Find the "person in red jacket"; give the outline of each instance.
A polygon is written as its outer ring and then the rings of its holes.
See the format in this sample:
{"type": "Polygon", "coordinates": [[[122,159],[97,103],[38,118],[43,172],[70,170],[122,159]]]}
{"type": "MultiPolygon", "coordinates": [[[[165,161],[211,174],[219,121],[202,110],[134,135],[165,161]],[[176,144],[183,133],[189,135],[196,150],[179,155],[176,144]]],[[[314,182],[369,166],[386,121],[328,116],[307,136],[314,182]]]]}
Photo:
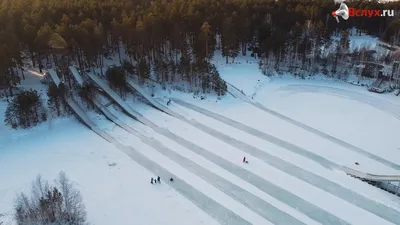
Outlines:
{"type": "Polygon", "coordinates": [[[243,158],[243,163],[247,162],[246,161],[246,157],[243,158]]]}

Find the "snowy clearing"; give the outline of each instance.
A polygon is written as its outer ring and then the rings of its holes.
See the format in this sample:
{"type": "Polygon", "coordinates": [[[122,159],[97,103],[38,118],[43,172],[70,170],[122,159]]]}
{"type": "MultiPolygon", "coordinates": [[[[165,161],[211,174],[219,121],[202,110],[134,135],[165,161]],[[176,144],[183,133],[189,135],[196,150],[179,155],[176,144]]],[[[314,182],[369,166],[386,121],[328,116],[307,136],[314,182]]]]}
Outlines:
{"type": "MultiPolygon", "coordinates": [[[[362,88],[345,83],[328,80],[301,80],[285,77],[268,78],[260,73],[255,59],[243,57],[234,64],[225,65],[225,59],[215,56],[214,61],[219,68],[222,77],[239,90],[240,98],[228,95],[219,100],[216,96],[208,96],[203,100],[190,94],[158,90],[149,102],[167,111],[169,115],[132,97],[123,100],[117,96],[112,96],[118,103],[105,106],[110,120],[94,111],[85,111],[87,118],[102,131],[114,138],[117,143],[109,143],[80,123],[73,117],[52,119],[34,128],[26,130],[12,130],[1,123],[0,150],[0,211],[0,223],[12,224],[12,207],[16,194],[29,189],[31,182],[38,173],[51,182],[60,171],[64,171],[82,193],[87,209],[89,222],[96,225],[121,224],[197,224],[258,225],[275,224],[279,225],[294,224],[298,225],[339,224],[400,224],[400,205],[398,197],[347,175],[340,170],[341,165],[374,174],[398,175],[400,144],[396,135],[400,127],[400,120],[396,116],[400,107],[400,99],[392,95],[379,95],[368,92],[362,88]],[[173,174],[175,182],[171,183],[163,175],[161,184],[151,185],[149,179],[160,174],[173,174]],[[347,144],[319,135],[317,131],[334,137],[347,144]],[[148,160],[148,167],[142,165],[136,160],[148,160]],[[130,115],[125,114],[118,105],[122,106],[130,115]],[[345,145],[358,147],[360,152],[345,145]],[[167,106],[168,99],[173,99],[172,104],[167,106]],[[318,131],[307,130],[305,125],[318,131]],[[241,162],[244,156],[249,163],[241,162]]],[[[36,74],[26,80],[26,86],[39,90],[45,100],[43,85],[35,83],[36,74]]],[[[3,99],[0,103],[0,119],[4,121],[4,113],[7,102],[3,99]]],[[[102,87],[108,91],[107,84],[99,79],[102,87]]],[[[145,86],[141,92],[149,91],[145,86]]]]}

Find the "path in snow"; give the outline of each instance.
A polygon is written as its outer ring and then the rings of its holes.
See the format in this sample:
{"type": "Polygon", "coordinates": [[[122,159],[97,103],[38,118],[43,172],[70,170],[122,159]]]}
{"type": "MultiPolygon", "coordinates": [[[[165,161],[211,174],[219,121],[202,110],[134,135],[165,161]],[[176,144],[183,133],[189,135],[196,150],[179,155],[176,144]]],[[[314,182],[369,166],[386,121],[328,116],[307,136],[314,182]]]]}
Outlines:
{"type": "MultiPolygon", "coordinates": [[[[215,219],[221,224],[232,225],[230,224],[241,225],[250,225],[250,223],[228,209],[222,205],[191,186],[183,180],[177,180],[169,185],[174,188],[178,192],[190,200],[201,209],[215,219]]],[[[129,146],[125,146],[119,142],[113,137],[106,132],[98,128],[83,111],[72,99],[68,99],[68,103],[83,121],[90,128],[95,132],[108,141],[113,144],[119,149],[124,152],[129,156],[137,163],[155,174],[158,174],[164,177],[176,177],[176,176],[164,168],[152,161],[135,149],[129,146]]],[[[110,120],[115,119],[115,122],[122,127],[126,128],[122,122],[115,118],[113,116],[108,110],[95,100],[96,105],[108,116],[110,120]]],[[[57,81],[56,73],[54,73],[52,79],[57,81]]],[[[127,108],[131,114],[129,105],[127,108]]],[[[117,102],[118,98],[113,100],[117,102]]],[[[120,106],[125,106],[125,103],[120,106]]]]}
{"type": "MultiPolygon", "coordinates": [[[[359,224],[359,217],[353,215],[364,215],[364,220],[368,221],[372,224],[393,224],[374,214],[366,211],[350,203],[299,179],[261,162],[260,160],[256,159],[254,164],[244,164],[242,168],[246,169],[253,168],[249,170],[266,180],[284,189],[317,206],[326,211],[334,213],[339,217],[352,224],[359,224]],[[343,209],[337,212],[337,208],[343,209]]],[[[169,116],[153,110],[154,114],[149,115],[153,121],[158,121],[163,124],[162,126],[171,130],[178,135],[188,140],[192,140],[194,134],[196,138],[194,142],[211,152],[214,153],[236,165],[240,166],[238,162],[238,157],[246,155],[238,149],[227,145],[217,138],[210,134],[208,134],[173,118],[177,123],[170,124],[173,120],[168,119],[169,116]],[[219,151],[215,151],[215,148],[220,149],[219,151]]],[[[159,140],[163,140],[163,143],[168,143],[168,140],[155,136],[159,140]]],[[[176,144],[174,148],[179,148],[176,144]]],[[[192,155],[188,157],[194,159],[192,155]]],[[[206,168],[212,168],[210,165],[206,168]]],[[[210,124],[214,124],[210,120],[210,124]]],[[[226,175],[222,175],[221,176],[226,177],[226,175]]]]}
{"type": "MultiPolygon", "coordinates": [[[[182,165],[182,161],[185,161],[186,163],[185,167],[188,168],[189,167],[192,172],[196,170],[195,174],[198,174],[201,169],[202,172],[201,177],[206,180],[211,178],[213,174],[214,173],[211,173],[205,169],[204,169],[196,164],[191,163],[190,161],[179,155],[179,154],[172,151],[164,147],[160,144],[154,144],[158,142],[150,141],[145,137],[144,142],[151,146],[153,146],[158,151],[164,155],[171,159],[171,156],[174,160],[172,161],[177,161],[181,162],[182,165]],[[160,151],[161,148],[164,151],[160,151]]],[[[232,197],[238,201],[243,203],[245,205],[249,206],[249,205],[242,201],[249,198],[254,202],[258,201],[258,204],[261,204],[261,202],[265,202],[255,196],[253,198],[250,193],[246,192],[244,192],[248,194],[247,198],[242,199],[238,199],[238,196],[230,196],[232,197]]],[[[224,192],[225,192],[232,189],[232,187],[226,187],[226,183],[230,184],[229,183],[221,177],[218,176],[214,174],[214,179],[210,179],[214,182],[219,179],[222,183],[222,181],[225,181],[225,188],[220,186],[216,187],[224,192]]],[[[243,192],[244,190],[239,187],[235,185],[234,186],[236,187],[236,191],[243,192]]],[[[336,224],[340,223],[344,224],[344,221],[340,221],[340,219],[334,222],[334,224],[336,224]]],[[[260,214],[261,213],[257,209],[251,208],[256,211],[260,214]]],[[[265,214],[261,214],[261,215],[265,217],[266,216],[265,214]]],[[[190,121],[185,121],[188,122],[193,125],[190,121]]],[[[181,119],[183,118],[179,118],[177,119],[181,119]]],[[[295,221],[297,221],[296,218],[295,221]]],[[[215,182],[214,184],[215,187],[215,182]]],[[[232,183],[231,186],[233,185],[232,183]]]]}
{"type": "MultiPolygon", "coordinates": [[[[228,144],[244,151],[262,160],[272,166],[304,181],[310,184],[328,192],[344,200],[395,224],[400,224],[400,212],[394,209],[380,203],[378,203],[359,194],[353,191],[343,187],[338,184],[318,175],[309,172],[291,163],[285,161],[281,159],[248,144],[228,136],[222,133],[200,123],[192,119],[190,123],[197,128],[213,136],[218,138],[228,144]]],[[[214,113],[204,109],[203,110],[212,118],[223,123],[225,122],[219,120],[220,114],[218,117],[214,117],[214,113]]],[[[232,124],[238,124],[234,120],[232,124]]],[[[240,130],[240,127],[233,126],[240,130]]],[[[229,118],[225,118],[227,121],[229,121],[229,118]]]]}
{"type": "Polygon", "coordinates": [[[75,79],[78,83],[78,84],[82,86],[83,84],[84,86],[84,81],[82,77],[80,75],[78,71],[75,66],[69,66],[69,69],[75,79]]]}
{"type": "MultiPolygon", "coordinates": [[[[220,176],[202,167],[190,160],[171,150],[163,145],[158,141],[154,139],[149,139],[139,135],[139,138],[146,144],[150,146],[163,155],[182,166],[184,168],[196,175],[226,194],[266,219],[276,224],[286,225],[287,224],[299,225],[304,223],[294,218],[286,212],[281,211],[253,194],[234,184],[220,176]]],[[[333,223],[328,224],[338,224],[336,219],[333,223]]],[[[300,207],[306,207],[304,204],[300,207]]],[[[324,216],[330,216],[325,214],[324,216]]]]}
{"type": "Polygon", "coordinates": [[[377,98],[359,93],[343,89],[333,87],[313,85],[308,85],[292,84],[279,88],[278,91],[302,92],[321,93],[333,95],[342,97],[361,102],[369,105],[388,114],[389,114],[400,120],[400,106],[398,105],[380,98],[377,98]]]}
{"type": "MultiPolygon", "coordinates": [[[[176,191],[184,196],[191,201],[201,209],[212,217],[222,225],[252,225],[250,223],[206,195],[194,188],[184,181],[179,179],[176,179],[168,185],[173,187],[176,191]]],[[[126,153],[129,156],[136,162],[154,174],[157,174],[162,177],[177,177],[159,165],[155,163],[133,148],[128,146],[116,145],[119,149],[126,153]]]]}
{"type": "Polygon", "coordinates": [[[278,138],[269,134],[265,133],[251,127],[215,113],[209,111],[191,104],[182,101],[178,99],[173,98],[174,102],[208,116],[213,118],[226,124],[236,128],[266,141],[288,150],[296,154],[303,156],[312,160],[318,163],[324,167],[328,169],[339,169],[341,166],[315,153],[278,138]]]}
{"type": "MultiPolygon", "coordinates": [[[[186,198],[192,202],[202,210],[208,214],[221,224],[250,225],[250,223],[228,209],[222,205],[201,192],[196,189],[184,181],[178,179],[169,185],[172,187],[179,193],[186,197],[186,198]]],[[[105,132],[102,133],[107,134],[110,143],[114,144],[116,147],[124,152],[132,159],[137,163],[142,166],[146,169],[154,174],[157,174],[163,177],[177,177],[176,175],[170,172],[156,163],[152,161],[135,149],[129,146],[125,146],[120,143],[114,138],[105,132]]]]}
{"type": "MultiPolygon", "coordinates": [[[[245,102],[258,108],[259,109],[279,118],[285,121],[293,124],[303,129],[313,133],[332,142],[350,150],[358,153],[368,157],[374,160],[397,170],[400,170],[400,165],[397,164],[369,152],[351,144],[325,133],[307,125],[277,112],[266,107],[260,103],[249,100],[239,89],[232,85],[228,84],[229,89],[233,96],[240,99],[245,102]]],[[[365,95],[359,93],[337,88],[329,87],[324,87],[313,85],[289,85],[278,90],[290,91],[303,92],[318,92],[335,94],[344,97],[366,103],[387,113],[391,114],[400,119],[400,108],[393,103],[387,102],[382,103],[384,100],[365,95]],[[320,90],[322,88],[327,88],[329,91],[320,90]]]]}
{"type": "MultiPolygon", "coordinates": [[[[258,197],[217,175],[208,171],[205,169],[176,153],[153,138],[149,138],[140,133],[133,128],[118,120],[117,123],[123,123],[120,127],[139,138],[145,143],[159,152],[208,182],[226,194],[259,214],[268,220],[276,224],[304,224],[287,213],[262,200],[258,197]]],[[[325,224],[327,219],[331,219],[332,216],[313,205],[277,186],[262,179],[262,178],[235,165],[189,141],[180,137],[166,129],[158,127],[153,127],[154,131],[174,141],[187,149],[204,157],[219,166],[229,171],[239,171],[239,173],[233,173],[237,176],[248,182],[268,194],[275,193],[273,196],[307,215],[311,218],[315,215],[315,212],[319,212],[317,218],[325,224]]],[[[345,222],[333,217],[331,225],[340,222],[340,224],[346,224],[345,222]]],[[[114,120],[116,115],[108,115],[109,119],[114,120]]],[[[107,114],[111,113],[108,110],[107,114]]]]}
{"type": "MultiPolygon", "coordinates": [[[[314,220],[319,222],[322,224],[347,224],[346,222],[310,203],[305,200],[270,182],[257,175],[238,166],[211,152],[165,129],[161,128],[159,133],[175,141],[189,150],[203,157],[226,170],[231,172],[245,181],[251,184],[289,206],[298,210],[314,220]]],[[[285,224],[290,224],[286,222],[285,224]]]]}
{"type": "MultiPolygon", "coordinates": [[[[126,131],[138,137],[141,141],[154,149],[163,155],[190,171],[218,189],[255,212],[266,219],[276,224],[281,224],[283,225],[288,224],[299,225],[304,224],[287,213],[280,210],[251,193],[215,174],[182,156],[165,146],[157,140],[148,137],[140,133],[133,128],[120,121],[116,116],[102,106],[102,110],[106,117],[118,125],[126,131]]],[[[185,139],[173,139],[177,136],[166,130],[159,128],[155,130],[165,135],[180,143],[180,141],[185,139]]],[[[185,142],[189,144],[190,147],[196,147],[193,143],[185,142]]]]}
{"type": "Polygon", "coordinates": [[[168,114],[170,111],[170,110],[162,105],[162,104],[155,100],[141,87],[137,84],[131,80],[128,80],[128,86],[140,93],[143,97],[149,101],[151,105],[157,109],[158,109],[168,114]]]}
{"type": "MultiPolygon", "coordinates": [[[[147,120],[146,124],[150,126],[154,131],[174,141],[180,145],[195,153],[204,157],[217,165],[221,166],[228,171],[236,171],[235,175],[236,175],[246,181],[268,194],[272,194],[273,197],[296,209],[297,209],[309,217],[324,224],[347,224],[346,222],[327,212],[289,192],[279,187],[244,169],[239,167],[195,144],[180,137],[166,129],[158,127],[156,124],[146,119],[147,120]]],[[[181,165],[183,161],[181,156],[178,155],[167,148],[160,143],[157,144],[160,146],[154,146],[155,139],[150,143],[148,139],[135,131],[135,133],[130,132],[139,137],[142,141],[151,146],[162,154],[181,165]],[[181,159],[175,159],[179,156],[181,159]],[[174,158],[170,158],[174,155],[174,158]]],[[[269,220],[280,224],[287,224],[286,220],[282,221],[275,216],[269,218],[269,220]]],[[[268,206],[274,213],[269,215],[280,215],[284,213],[272,206],[268,206]]],[[[189,125],[191,121],[187,121],[186,118],[175,112],[169,109],[172,113],[171,114],[179,115],[179,120],[185,120],[189,125]]],[[[206,179],[212,175],[208,175],[206,176],[199,176],[215,186],[212,179],[210,180],[206,179]]],[[[230,194],[225,190],[220,187],[216,186],[219,189],[237,200],[237,197],[230,194]]],[[[193,171],[185,165],[184,167],[192,171],[194,174],[199,175],[199,169],[193,171]]],[[[249,207],[255,211],[260,212],[252,207],[249,207]]],[[[188,165],[193,165],[193,163],[188,162],[188,165]]],[[[245,205],[249,206],[248,204],[241,202],[245,205]]],[[[141,113],[134,112],[139,115],[141,113]]],[[[129,132],[129,129],[124,129],[129,132]]],[[[204,171],[201,173],[208,173],[204,171]]],[[[260,214],[265,217],[266,215],[260,214]]],[[[236,189],[240,189],[238,186],[236,189]]],[[[297,221],[298,224],[301,221],[297,221]]]]}
{"type": "Polygon", "coordinates": [[[88,77],[93,81],[110,96],[110,98],[114,100],[125,112],[133,118],[135,119],[140,115],[135,114],[135,111],[113,90],[101,79],[97,76],[91,73],[87,73],[88,77]]]}
{"type": "MultiPolygon", "coordinates": [[[[338,95],[341,97],[346,97],[350,99],[359,101],[368,104],[373,107],[390,114],[399,119],[400,119],[400,107],[392,103],[380,99],[365,95],[359,93],[337,88],[329,87],[325,87],[310,85],[289,85],[280,89],[284,91],[309,92],[320,92],[328,94],[338,95]]],[[[378,156],[369,152],[358,147],[327,134],[309,126],[300,122],[290,118],[266,107],[259,103],[251,103],[253,102],[249,103],[264,111],[268,113],[300,127],[317,135],[335,143],[355,152],[359,153],[388,166],[395,169],[400,170],[400,165],[397,164],[378,156]]]]}

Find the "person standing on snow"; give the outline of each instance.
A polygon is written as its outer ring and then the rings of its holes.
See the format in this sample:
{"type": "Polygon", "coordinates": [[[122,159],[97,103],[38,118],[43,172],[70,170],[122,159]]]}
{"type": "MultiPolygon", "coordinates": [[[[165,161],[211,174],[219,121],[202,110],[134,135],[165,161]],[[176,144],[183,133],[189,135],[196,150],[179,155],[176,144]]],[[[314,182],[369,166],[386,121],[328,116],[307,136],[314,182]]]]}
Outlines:
{"type": "Polygon", "coordinates": [[[151,184],[153,184],[153,180],[154,180],[152,176],[151,180],[151,184]]]}
{"type": "Polygon", "coordinates": [[[247,162],[246,161],[246,157],[243,158],[243,163],[247,162]]]}
{"type": "Polygon", "coordinates": [[[160,176],[158,176],[157,179],[158,183],[162,183],[160,181],[160,176]]]}

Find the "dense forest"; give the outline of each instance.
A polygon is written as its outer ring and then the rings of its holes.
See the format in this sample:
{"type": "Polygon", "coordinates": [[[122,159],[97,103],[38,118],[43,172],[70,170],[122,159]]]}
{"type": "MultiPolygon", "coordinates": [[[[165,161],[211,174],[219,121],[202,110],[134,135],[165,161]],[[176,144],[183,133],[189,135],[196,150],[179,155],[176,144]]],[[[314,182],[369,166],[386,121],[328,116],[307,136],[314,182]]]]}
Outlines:
{"type": "MultiPolygon", "coordinates": [[[[226,63],[233,63],[237,56],[249,54],[259,59],[261,69],[267,76],[270,69],[277,71],[287,70],[294,74],[323,72],[328,75],[347,74],[352,67],[341,66],[349,49],[348,35],[355,30],[358,34],[367,33],[381,37],[386,42],[398,44],[400,25],[399,14],[400,2],[381,4],[376,1],[352,1],[347,5],[360,9],[397,9],[396,17],[352,17],[348,20],[337,23],[330,13],[338,8],[333,1],[319,0],[141,0],[0,0],[0,88],[11,90],[23,79],[22,67],[28,62],[34,67],[42,69],[53,67],[62,67],[74,63],[82,70],[103,67],[105,61],[114,55],[121,65],[131,66],[130,71],[142,81],[148,79],[152,73],[156,81],[163,84],[168,83],[184,82],[192,87],[207,90],[211,89],[222,95],[225,91],[225,87],[215,67],[210,61],[215,51],[219,50],[226,59],[226,63]],[[335,53],[324,53],[321,47],[330,45],[332,34],[340,34],[335,53]]],[[[376,60],[387,61],[387,55],[376,60]]]]}

